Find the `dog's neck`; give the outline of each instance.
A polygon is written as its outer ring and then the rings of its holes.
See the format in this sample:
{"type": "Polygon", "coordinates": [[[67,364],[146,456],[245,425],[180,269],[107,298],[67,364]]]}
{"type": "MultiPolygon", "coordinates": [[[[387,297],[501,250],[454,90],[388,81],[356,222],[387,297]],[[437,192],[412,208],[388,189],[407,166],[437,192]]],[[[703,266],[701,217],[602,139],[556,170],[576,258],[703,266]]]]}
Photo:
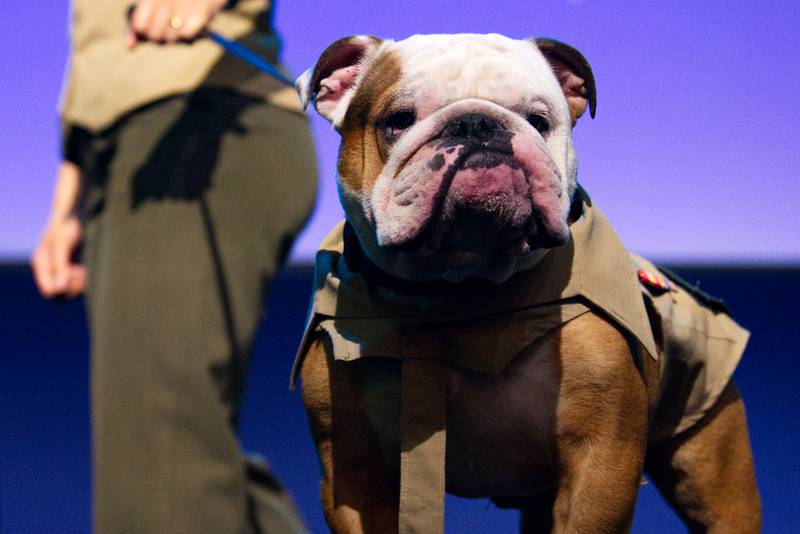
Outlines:
{"type": "Polygon", "coordinates": [[[354,273],[361,274],[364,278],[370,290],[377,287],[384,288],[399,294],[413,296],[444,296],[456,293],[466,288],[463,284],[478,282],[485,284],[489,282],[478,280],[470,280],[457,284],[443,282],[418,282],[405,279],[389,274],[381,269],[367,257],[357,238],[355,231],[348,220],[344,225],[343,238],[343,256],[349,270],[354,273]]]}
{"type": "MultiPolygon", "coordinates": [[[[369,288],[380,287],[402,295],[417,296],[440,297],[462,292],[493,287],[498,285],[486,279],[472,278],[456,283],[452,283],[444,281],[436,282],[422,282],[409,280],[395,276],[384,271],[368,258],[360,244],[354,229],[348,221],[344,227],[343,242],[343,256],[348,268],[351,272],[361,274],[366,281],[369,288]]],[[[587,193],[579,186],[572,200],[568,221],[570,225],[583,215],[584,202],[590,202],[587,193]]],[[[530,269],[543,259],[545,254],[535,255],[533,261],[525,265],[526,269],[530,269]]]]}

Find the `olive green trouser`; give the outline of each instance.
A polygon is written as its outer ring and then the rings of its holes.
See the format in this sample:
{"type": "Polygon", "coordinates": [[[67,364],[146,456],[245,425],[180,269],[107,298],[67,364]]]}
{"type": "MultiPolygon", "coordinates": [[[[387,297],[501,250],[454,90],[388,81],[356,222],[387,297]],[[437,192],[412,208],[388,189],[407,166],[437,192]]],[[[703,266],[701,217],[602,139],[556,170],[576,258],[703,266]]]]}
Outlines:
{"type": "Polygon", "coordinates": [[[229,92],[207,91],[167,99],[131,114],[109,131],[92,137],[81,152],[89,186],[85,208],[87,240],[84,255],[89,274],[88,305],[92,343],[92,395],[95,531],[102,533],[182,533],[297,532],[305,530],[290,499],[264,465],[244,459],[234,433],[247,359],[270,281],[313,206],[316,178],[314,152],[305,118],[229,92]]]}

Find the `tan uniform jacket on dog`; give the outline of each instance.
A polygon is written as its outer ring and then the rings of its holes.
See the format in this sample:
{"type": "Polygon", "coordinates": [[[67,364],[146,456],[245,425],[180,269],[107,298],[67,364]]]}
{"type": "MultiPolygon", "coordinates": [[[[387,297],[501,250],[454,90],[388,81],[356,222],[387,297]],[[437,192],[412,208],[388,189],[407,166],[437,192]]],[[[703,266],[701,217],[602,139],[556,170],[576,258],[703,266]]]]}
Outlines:
{"type": "MultiPolygon", "coordinates": [[[[307,349],[307,342],[312,332],[324,332],[331,340],[335,359],[347,361],[373,356],[393,357],[409,361],[436,361],[485,373],[500,373],[510,361],[546,333],[593,309],[603,312],[628,334],[634,354],[661,360],[661,389],[649,436],[652,442],[682,432],[700,419],[712,405],[730,379],[750,335],[721,310],[706,306],[684,289],[675,285],[665,291],[646,287],[637,280],[637,269],[660,273],[652,264],[627,252],[611,226],[581,188],[577,193],[583,205],[582,215],[570,226],[572,239],[564,246],[552,250],[533,268],[515,275],[503,285],[477,284],[469,289],[441,296],[410,296],[368,283],[362,274],[351,272],[344,260],[344,222],[336,227],[323,242],[316,257],[315,288],[307,329],[293,371],[293,383],[307,349]],[[663,332],[663,350],[658,351],[654,332],[663,332]],[[658,324],[651,325],[647,310],[649,306],[658,324]]],[[[437,443],[422,442],[420,448],[429,447],[428,452],[416,454],[417,462],[428,467],[410,467],[414,480],[402,482],[420,488],[443,485],[444,414],[429,428],[437,443]],[[431,464],[441,460],[441,471],[431,474],[431,464]],[[441,480],[421,481],[432,476],[441,480]]],[[[428,392],[424,399],[445,401],[445,392],[428,392]]],[[[436,510],[415,509],[419,516],[436,510]]],[[[401,463],[401,479],[405,474],[405,457],[401,463]]],[[[403,401],[404,421],[409,407],[403,401]]],[[[401,491],[401,516],[403,509],[404,487],[401,491]]],[[[403,394],[407,383],[404,365],[403,394]]],[[[401,445],[404,458],[409,452],[401,445]]]]}

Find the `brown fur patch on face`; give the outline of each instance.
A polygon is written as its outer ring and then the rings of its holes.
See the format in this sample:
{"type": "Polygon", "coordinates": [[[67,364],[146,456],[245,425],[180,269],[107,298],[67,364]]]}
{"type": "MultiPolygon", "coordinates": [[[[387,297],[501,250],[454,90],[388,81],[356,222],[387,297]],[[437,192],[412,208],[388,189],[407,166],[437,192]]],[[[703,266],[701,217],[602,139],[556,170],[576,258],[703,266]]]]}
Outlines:
{"type": "Polygon", "coordinates": [[[338,171],[341,183],[356,193],[371,189],[385,164],[378,142],[376,124],[393,99],[402,74],[401,59],[395,52],[387,51],[376,58],[361,83],[348,108],[342,124],[342,141],[339,152],[338,171]]]}

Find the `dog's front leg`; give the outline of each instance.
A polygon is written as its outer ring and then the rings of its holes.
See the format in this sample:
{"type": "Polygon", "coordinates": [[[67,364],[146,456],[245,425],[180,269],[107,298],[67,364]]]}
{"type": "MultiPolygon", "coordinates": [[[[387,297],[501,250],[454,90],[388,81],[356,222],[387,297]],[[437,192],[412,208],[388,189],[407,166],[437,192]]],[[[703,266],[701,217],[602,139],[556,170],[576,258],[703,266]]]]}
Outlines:
{"type": "Polygon", "coordinates": [[[644,382],[635,366],[628,343],[618,330],[598,316],[587,314],[565,325],[560,332],[560,348],[562,371],[556,426],[556,448],[558,460],[559,478],[553,510],[553,533],[617,533],[629,531],[641,476],[646,446],[647,400],[644,382]]]}
{"type": "Polygon", "coordinates": [[[761,532],[761,505],[757,487],[743,401],[735,384],[730,381],[713,408],[693,427],[681,434],[650,446],[647,455],[648,474],[669,503],[673,506],[692,533],[753,534],[761,532]]]}
{"type": "MultiPolygon", "coordinates": [[[[345,362],[334,360],[327,338],[320,336],[311,341],[301,371],[303,396],[313,437],[315,441],[323,473],[320,487],[322,504],[328,526],[334,534],[390,534],[398,531],[399,483],[397,469],[388,466],[373,429],[376,417],[383,415],[396,423],[399,419],[399,406],[385,405],[370,394],[370,385],[381,379],[381,370],[375,367],[388,368],[385,372],[389,389],[396,387],[399,376],[397,366],[386,365],[385,359],[374,359],[345,362]]],[[[399,457],[399,450],[394,452],[394,457],[399,457]]]]}

